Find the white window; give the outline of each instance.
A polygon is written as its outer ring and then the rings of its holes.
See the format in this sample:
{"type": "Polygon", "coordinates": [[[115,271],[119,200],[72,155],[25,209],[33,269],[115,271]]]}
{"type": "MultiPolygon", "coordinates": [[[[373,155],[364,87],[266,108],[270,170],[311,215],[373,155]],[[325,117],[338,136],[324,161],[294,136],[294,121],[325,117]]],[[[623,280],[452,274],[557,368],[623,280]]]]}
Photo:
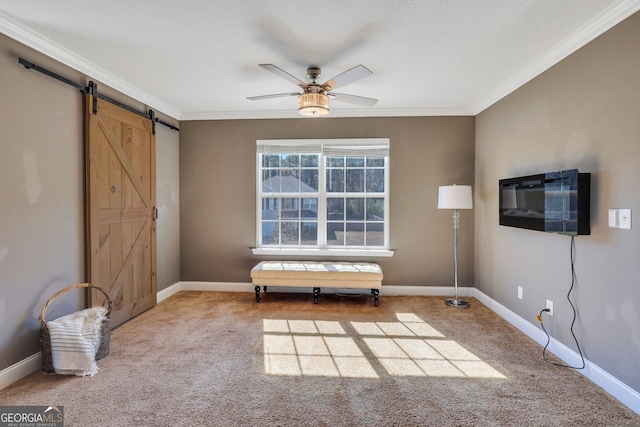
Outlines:
{"type": "Polygon", "coordinates": [[[370,139],[293,140],[257,140],[257,248],[253,253],[269,253],[283,250],[295,254],[297,250],[328,250],[345,249],[350,255],[357,251],[365,254],[378,251],[389,257],[389,140],[380,138],[370,139]]]}

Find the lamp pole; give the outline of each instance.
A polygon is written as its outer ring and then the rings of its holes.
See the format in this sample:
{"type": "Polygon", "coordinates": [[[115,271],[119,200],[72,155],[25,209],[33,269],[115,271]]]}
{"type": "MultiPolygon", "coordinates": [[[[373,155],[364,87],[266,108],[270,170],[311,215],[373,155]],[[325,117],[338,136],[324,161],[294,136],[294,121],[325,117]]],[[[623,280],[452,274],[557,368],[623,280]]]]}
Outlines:
{"type": "Polygon", "coordinates": [[[449,298],[445,300],[445,303],[450,306],[458,308],[468,308],[469,305],[468,302],[458,299],[458,233],[460,213],[456,207],[453,214],[454,242],[454,290],[455,294],[454,298],[449,298]]]}

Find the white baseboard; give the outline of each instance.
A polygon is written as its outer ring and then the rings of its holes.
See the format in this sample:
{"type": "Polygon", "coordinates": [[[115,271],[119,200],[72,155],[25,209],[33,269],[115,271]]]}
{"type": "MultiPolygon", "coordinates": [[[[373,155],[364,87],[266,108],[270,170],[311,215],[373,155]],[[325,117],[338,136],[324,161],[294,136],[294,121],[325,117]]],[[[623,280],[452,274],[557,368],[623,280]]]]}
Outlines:
{"type": "Polygon", "coordinates": [[[181,282],[183,291],[208,291],[231,292],[254,292],[255,285],[250,283],[234,282],[208,282],[189,281],[181,282]]]}
{"type": "MultiPolygon", "coordinates": [[[[255,287],[252,283],[232,282],[213,282],[191,281],[181,281],[158,292],[157,301],[160,302],[180,291],[215,291],[238,292],[254,292],[255,287]]],[[[411,296],[451,296],[455,293],[453,287],[449,286],[405,286],[383,285],[379,295],[398,296],[402,295],[411,296]]],[[[268,288],[274,292],[291,293],[312,293],[312,288],[308,287],[287,287],[269,286],[268,288]]],[[[459,296],[473,297],[475,288],[469,287],[459,287],[458,292],[459,296]]],[[[342,292],[346,290],[354,293],[363,292],[367,290],[355,289],[337,289],[327,288],[322,290],[323,293],[329,293],[342,292]]]]}
{"type": "MultiPolygon", "coordinates": [[[[386,295],[391,296],[439,296],[446,297],[453,296],[455,292],[453,286],[407,286],[387,285],[383,285],[380,294],[382,296],[386,295]]],[[[468,287],[458,287],[458,296],[474,297],[474,288],[468,287]]]]}
{"type": "Polygon", "coordinates": [[[0,371],[0,391],[13,383],[34,372],[41,368],[42,364],[41,352],[38,352],[0,371]]]}
{"type": "Polygon", "coordinates": [[[214,282],[192,281],[180,281],[162,290],[157,293],[157,303],[161,302],[181,291],[208,291],[231,292],[254,292],[254,287],[251,283],[229,282],[214,282]]]}
{"type": "MultiPolygon", "coordinates": [[[[625,384],[595,364],[585,359],[585,368],[577,371],[602,388],[636,413],[640,414],[640,393],[625,384]]],[[[544,331],[516,314],[501,304],[487,296],[479,290],[474,288],[475,292],[474,297],[542,346],[546,345],[547,337],[544,331]]],[[[565,363],[572,366],[580,366],[582,362],[580,355],[576,352],[555,339],[551,337],[548,348],[549,352],[560,358],[565,363]]]]}
{"type": "Polygon", "coordinates": [[[181,283],[182,282],[178,282],[174,284],[169,286],[168,287],[157,292],[156,296],[157,300],[157,303],[159,303],[179,292],[182,290],[181,283]]]}
{"type": "MultiPolygon", "coordinates": [[[[602,388],[636,413],[640,414],[640,393],[625,384],[601,368],[585,359],[586,367],[577,371],[602,388]]],[[[462,287],[457,290],[460,296],[473,297],[513,325],[526,335],[542,346],[547,342],[546,334],[542,330],[477,289],[470,287],[462,287]]],[[[254,285],[250,283],[216,282],[180,281],[156,293],[158,303],[181,291],[215,291],[238,292],[254,292],[254,285]]],[[[5,369],[0,372],[0,390],[41,368],[41,354],[37,353],[5,369]]],[[[449,286],[403,286],[383,285],[380,296],[388,295],[427,296],[452,296],[453,288],[449,286]]],[[[578,366],[581,362],[580,355],[552,337],[547,350],[552,353],[566,363],[573,366],[578,366]]],[[[270,287],[279,292],[312,292],[310,288],[270,287]]],[[[327,293],[341,290],[327,289],[327,293]]]]}

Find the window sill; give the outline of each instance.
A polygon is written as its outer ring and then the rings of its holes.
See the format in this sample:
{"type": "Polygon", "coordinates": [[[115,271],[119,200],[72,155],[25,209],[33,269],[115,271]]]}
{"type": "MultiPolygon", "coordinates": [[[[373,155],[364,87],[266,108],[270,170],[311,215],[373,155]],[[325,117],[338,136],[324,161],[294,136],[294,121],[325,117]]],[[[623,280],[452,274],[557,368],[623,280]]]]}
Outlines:
{"type": "Polygon", "coordinates": [[[253,255],[286,256],[320,256],[343,257],[391,257],[395,254],[393,250],[383,249],[361,249],[331,248],[252,248],[253,255]]]}

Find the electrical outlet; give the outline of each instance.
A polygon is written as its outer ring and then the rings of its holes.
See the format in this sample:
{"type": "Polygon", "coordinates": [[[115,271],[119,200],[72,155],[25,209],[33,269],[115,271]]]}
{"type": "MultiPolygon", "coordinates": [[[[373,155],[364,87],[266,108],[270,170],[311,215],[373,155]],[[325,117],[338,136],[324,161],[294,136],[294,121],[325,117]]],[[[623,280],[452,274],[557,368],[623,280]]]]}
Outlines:
{"type": "Polygon", "coordinates": [[[554,314],[553,306],[553,302],[551,300],[547,299],[546,302],[546,308],[549,310],[547,314],[551,316],[555,315],[554,314]]]}
{"type": "Polygon", "coordinates": [[[518,286],[517,289],[517,295],[518,299],[523,299],[523,288],[520,286],[518,286]]]}

